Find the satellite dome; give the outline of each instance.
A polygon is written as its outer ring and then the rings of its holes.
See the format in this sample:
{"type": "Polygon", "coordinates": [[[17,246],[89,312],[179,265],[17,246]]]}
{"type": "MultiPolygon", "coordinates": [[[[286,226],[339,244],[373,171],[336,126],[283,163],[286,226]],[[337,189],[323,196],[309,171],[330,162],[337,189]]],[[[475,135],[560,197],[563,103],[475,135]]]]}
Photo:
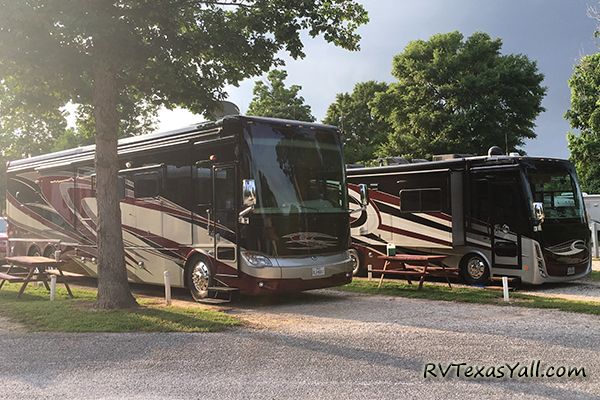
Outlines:
{"type": "Polygon", "coordinates": [[[213,121],[232,115],[239,115],[240,113],[239,107],[233,103],[228,101],[220,101],[212,111],[207,113],[206,116],[209,120],[213,120],[213,121]]]}
{"type": "Polygon", "coordinates": [[[502,149],[500,147],[496,146],[493,146],[489,148],[488,153],[488,157],[496,156],[500,156],[504,155],[504,153],[502,149]]]}

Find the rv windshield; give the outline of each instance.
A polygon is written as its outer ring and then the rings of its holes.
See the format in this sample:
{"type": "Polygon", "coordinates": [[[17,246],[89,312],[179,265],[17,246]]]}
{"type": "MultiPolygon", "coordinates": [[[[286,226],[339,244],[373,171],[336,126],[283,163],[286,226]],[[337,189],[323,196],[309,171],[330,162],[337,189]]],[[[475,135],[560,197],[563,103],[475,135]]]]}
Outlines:
{"type": "Polygon", "coordinates": [[[317,129],[305,127],[292,127],[285,125],[272,125],[256,123],[248,126],[245,136],[249,151],[251,173],[256,182],[257,190],[257,205],[254,213],[272,214],[277,213],[316,213],[345,212],[347,208],[341,144],[338,133],[329,129],[317,129]]]}
{"type": "Polygon", "coordinates": [[[528,169],[528,177],[534,202],[542,202],[544,207],[545,216],[545,220],[549,222],[556,222],[569,220],[579,222],[583,221],[583,203],[577,180],[573,169],[562,163],[536,162],[532,167],[528,169]]]}

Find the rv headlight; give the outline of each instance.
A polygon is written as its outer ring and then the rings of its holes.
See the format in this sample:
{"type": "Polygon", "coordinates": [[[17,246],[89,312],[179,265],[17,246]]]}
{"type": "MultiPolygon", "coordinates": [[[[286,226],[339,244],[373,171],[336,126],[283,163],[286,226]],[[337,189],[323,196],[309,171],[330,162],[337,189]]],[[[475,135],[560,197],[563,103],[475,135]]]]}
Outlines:
{"type": "Polygon", "coordinates": [[[249,265],[256,268],[268,267],[272,267],[272,263],[269,258],[261,254],[253,252],[246,251],[242,251],[241,253],[244,259],[247,263],[249,265]]]}

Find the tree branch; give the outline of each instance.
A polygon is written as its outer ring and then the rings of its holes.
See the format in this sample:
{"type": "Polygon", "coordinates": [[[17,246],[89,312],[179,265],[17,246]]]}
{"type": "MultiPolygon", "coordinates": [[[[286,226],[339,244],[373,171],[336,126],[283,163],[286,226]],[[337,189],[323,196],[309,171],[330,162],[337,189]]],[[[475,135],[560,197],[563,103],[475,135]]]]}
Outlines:
{"type": "Polygon", "coordinates": [[[254,2],[250,2],[253,4],[244,4],[247,2],[243,0],[237,1],[234,0],[230,1],[221,1],[217,0],[213,1],[199,0],[190,0],[189,3],[209,5],[228,6],[251,8],[254,6],[254,2]]]}

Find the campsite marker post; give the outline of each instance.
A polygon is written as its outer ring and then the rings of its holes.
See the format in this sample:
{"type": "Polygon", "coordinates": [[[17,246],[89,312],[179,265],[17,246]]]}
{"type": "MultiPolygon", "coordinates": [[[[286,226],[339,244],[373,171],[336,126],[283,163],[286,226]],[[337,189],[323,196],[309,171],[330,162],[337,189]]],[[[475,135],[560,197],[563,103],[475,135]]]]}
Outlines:
{"type": "Polygon", "coordinates": [[[169,306],[171,305],[171,288],[169,272],[168,271],[164,271],[164,279],[165,293],[166,305],[169,306]]]}
{"type": "Polygon", "coordinates": [[[503,291],[503,296],[504,302],[509,302],[509,297],[508,282],[508,278],[505,276],[502,277],[503,291]]]}

